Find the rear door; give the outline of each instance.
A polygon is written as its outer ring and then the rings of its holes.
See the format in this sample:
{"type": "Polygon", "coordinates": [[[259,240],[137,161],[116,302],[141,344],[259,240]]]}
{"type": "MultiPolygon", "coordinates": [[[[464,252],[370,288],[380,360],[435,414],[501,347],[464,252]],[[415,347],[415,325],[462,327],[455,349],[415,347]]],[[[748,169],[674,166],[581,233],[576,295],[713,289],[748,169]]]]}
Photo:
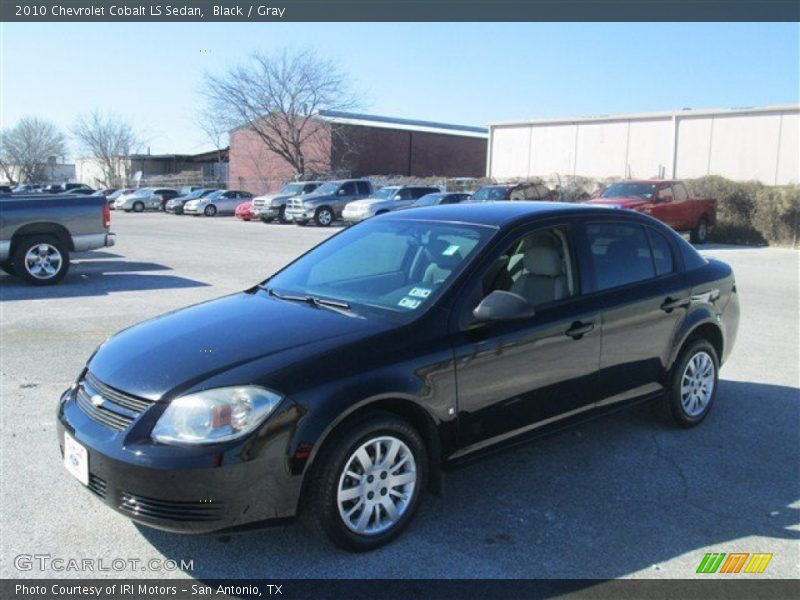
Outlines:
{"type": "Polygon", "coordinates": [[[673,336],[688,310],[690,289],[683,287],[679,272],[678,253],[672,241],[654,228],[631,220],[586,221],[585,228],[587,246],[593,267],[590,272],[595,295],[602,305],[602,347],[599,382],[600,406],[659,391],[663,387],[673,336]]]}

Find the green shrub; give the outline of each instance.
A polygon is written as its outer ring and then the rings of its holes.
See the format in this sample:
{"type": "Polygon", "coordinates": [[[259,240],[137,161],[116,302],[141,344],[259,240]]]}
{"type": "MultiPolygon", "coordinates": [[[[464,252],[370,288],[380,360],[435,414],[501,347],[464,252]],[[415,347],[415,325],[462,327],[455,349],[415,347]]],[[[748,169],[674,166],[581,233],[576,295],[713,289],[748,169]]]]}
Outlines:
{"type": "Polygon", "coordinates": [[[800,238],[798,227],[800,223],[800,186],[777,186],[775,187],[766,187],[756,192],[752,221],[753,226],[769,242],[781,244],[796,244],[800,238]]]}

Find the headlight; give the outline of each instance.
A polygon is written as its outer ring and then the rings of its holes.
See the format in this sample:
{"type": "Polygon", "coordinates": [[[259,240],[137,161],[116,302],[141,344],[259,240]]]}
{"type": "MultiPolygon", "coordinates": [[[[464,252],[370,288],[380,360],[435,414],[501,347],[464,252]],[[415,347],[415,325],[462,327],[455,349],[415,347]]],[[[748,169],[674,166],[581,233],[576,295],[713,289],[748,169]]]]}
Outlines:
{"type": "Polygon", "coordinates": [[[180,397],[173,400],[159,419],[150,436],[156,441],[168,443],[174,442],[196,444],[214,443],[231,440],[244,435],[259,426],[281,401],[281,396],[264,388],[253,386],[241,386],[212,389],[180,397]]]}

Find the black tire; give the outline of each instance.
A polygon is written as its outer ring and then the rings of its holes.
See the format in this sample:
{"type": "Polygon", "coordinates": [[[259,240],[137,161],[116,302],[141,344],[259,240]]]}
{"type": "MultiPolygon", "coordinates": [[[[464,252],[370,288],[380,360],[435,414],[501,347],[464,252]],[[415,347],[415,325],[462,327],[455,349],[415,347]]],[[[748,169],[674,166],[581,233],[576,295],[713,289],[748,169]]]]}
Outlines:
{"type": "Polygon", "coordinates": [[[139,213],[143,212],[145,208],[143,203],[138,201],[134,203],[132,208],[134,212],[139,213]]]}
{"type": "Polygon", "coordinates": [[[308,224],[308,220],[294,220],[295,224],[299,226],[305,226],[308,224]]]}
{"type": "Polygon", "coordinates": [[[694,244],[704,244],[708,238],[708,221],[705,216],[701,216],[696,226],[690,231],[690,241],[694,244]]]}
{"type": "Polygon", "coordinates": [[[260,219],[263,223],[268,224],[273,222],[273,218],[271,217],[261,217],[260,219]]]}
{"type": "Polygon", "coordinates": [[[4,271],[7,274],[11,276],[15,276],[16,275],[16,271],[14,268],[13,264],[10,262],[4,262],[0,263],[0,270],[4,271]]]}
{"type": "MultiPolygon", "coordinates": [[[[32,285],[39,286],[53,285],[61,281],[68,272],[70,263],[69,252],[65,244],[53,236],[43,234],[25,237],[15,243],[15,248],[12,263],[13,269],[19,277],[32,285]],[[52,275],[38,276],[26,266],[26,254],[35,248],[43,245],[48,246],[60,255],[57,270],[52,275]]],[[[48,261],[53,260],[48,257],[48,261]]],[[[47,263],[52,265],[52,261],[47,263]]]]}
{"type": "Polygon", "coordinates": [[[286,216],[286,205],[284,205],[279,208],[278,221],[279,223],[284,224],[289,223],[289,219],[286,216]]]}
{"type": "MultiPolygon", "coordinates": [[[[333,433],[311,468],[301,506],[301,518],[311,529],[323,534],[336,545],[349,551],[362,552],[375,549],[392,541],[405,529],[413,518],[427,485],[428,471],[428,459],[424,441],[416,430],[407,422],[389,413],[371,413],[333,433]],[[410,451],[416,465],[417,478],[407,506],[397,521],[384,531],[372,534],[361,534],[349,529],[339,511],[337,495],[343,472],[354,452],[365,442],[380,436],[391,436],[402,441],[410,451]]],[[[380,485],[377,476],[375,480],[380,485]]]]}
{"type": "MultiPolygon", "coordinates": [[[[688,428],[696,426],[706,417],[714,403],[718,392],[719,360],[717,353],[713,345],[707,340],[703,338],[692,338],[687,341],[669,375],[669,385],[662,402],[663,412],[671,423],[683,428],[688,428]],[[688,411],[685,405],[682,391],[685,377],[687,377],[687,367],[692,359],[704,355],[710,358],[713,369],[713,388],[701,412],[694,414],[688,411]]],[[[688,384],[686,388],[692,388],[688,384]]]]}
{"type": "Polygon", "coordinates": [[[208,217],[213,217],[217,214],[217,210],[216,206],[212,204],[205,207],[204,211],[204,215],[208,217]]]}
{"type": "Polygon", "coordinates": [[[327,227],[331,225],[335,219],[335,215],[332,209],[328,207],[324,206],[317,209],[314,216],[314,220],[317,225],[321,227],[327,227]]]}

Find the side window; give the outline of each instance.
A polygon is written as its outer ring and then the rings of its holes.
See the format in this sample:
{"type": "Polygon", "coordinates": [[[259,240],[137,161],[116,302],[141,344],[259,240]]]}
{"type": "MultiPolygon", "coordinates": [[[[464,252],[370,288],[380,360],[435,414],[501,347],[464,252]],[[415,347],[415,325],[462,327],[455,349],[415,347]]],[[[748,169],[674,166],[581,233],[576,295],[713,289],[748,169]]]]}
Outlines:
{"type": "Polygon", "coordinates": [[[657,201],[672,201],[673,199],[672,187],[668,185],[659,189],[657,196],[657,201]]]}
{"type": "Polygon", "coordinates": [[[356,195],[356,186],[355,182],[346,182],[341,186],[340,190],[343,190],[343,195],[349,196],[356,195]]]}
{"type": "Polygon", "coordinates": [[[657,277],[674,272],[674,262],[671,248],[666,238],[660,233],[653,229],[648,228],[647,233],[650,240],[655,268],[657,277]]]}
{"type": "Polygon", "coordinates": [[[648,239],[644,227],[637,224],[611,223],[596,223],[586,225],[596,275],[598,290],[609,289],[656,277],[648,239]]]}
{"type": "Polygon", "coordinates": [[[526,199],[530,186],[522,185],[515,188],[510,192],[509,197],[510,200],[521,200],[526,199]]]}
{"type": "Polygon", "coordinates": [[[685,187],[684,183],[677,183],[672,186],[674,199],[676,201],[684,201],[688,199],[688,194],[685,187]]]}
{"type": "Polygon", "coordinates": [[[358,192],[356,192],[360,195],[366,195],[370,194],[370,187],[368,183],[368,182],[363,181],[359,181],[358,183],[357,181],[357,188],[358,192]]]}
{"type": "Polygon", "coordinates": [[[413,199],[416,197],[414,193],[416,189],[412,188],[401,188],[392,198],[399,196],[401,200],[408,200],[413,199]]]}
{"type": "Polygon", "coordinates": [[[573,296],[576,292],[575,277],[566,230],[561,228],[556,228],[530,233],[513,242],[486,272],[482,280],[484,297],[493,291],[498,290],[516,293],[524,298],[534,307],[545,305],[573,296]]]}

